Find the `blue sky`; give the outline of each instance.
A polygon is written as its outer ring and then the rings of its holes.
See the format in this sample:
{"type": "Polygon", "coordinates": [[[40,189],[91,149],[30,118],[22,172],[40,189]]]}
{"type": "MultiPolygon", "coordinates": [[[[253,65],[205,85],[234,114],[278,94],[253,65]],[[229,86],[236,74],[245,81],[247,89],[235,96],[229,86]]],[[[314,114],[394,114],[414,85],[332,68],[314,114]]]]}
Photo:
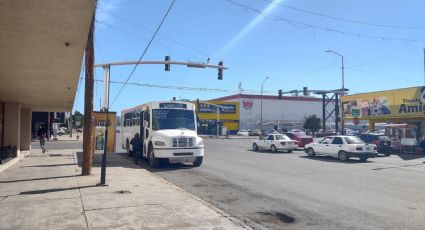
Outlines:
{"type": "MultiPolygon", "coordinates": [[[[139,65],[129,82],[160,86],[177,86],[207,89],[203,90],[183,90],[127,85],[112,105],[111,110],[117,111],[150,101],[159,100],[170,100],[173,96],[182,99],[210,99],[237,93],[239,81],[245,91],[259,93],[261,83],[266,76],[271,76],[264,86],[265,94],[277,95],[279,89],[287,91],[307,86],[311,89],[335,89],[341,87],[341,72],[340,57],[323,51],[332,50],[344,55],[345,67],[345,86],[353,93],[365,92],[423,85],[424,79],[425,16],[425,1],[417,0],[376,0],[372,1],[362,0],[352,1],[342,0],[177,0],[143,60],[163,60],[166,55],[171,56],[171,60],[205,62],[209,57],[212,64],[222,61],[231,69],[224,71],[224,81],[217,80],[217,69],[196,69],[183,66],[171,66],[171,72],[166,72],[163,65],[139,65]],[[218,92],[209,89],[221,89],[227,92],[218,92]]],[[[133,60],[137,61],[170,4],[172,0],[99,0],[95,37],[95,62],[100,63],[133,60]]],[[[118,66],[111,69],[111,81],[125,81],[134,66],[118,66]]],[[[80,82],[73,110],[83,111],[84,101],[84,81],[80,82]]],[[[95,86],[95,110],[98,110],[103,93],[103,83],[97,82],[95,86]]],[[[110,98],[112,103],[123,84],[111,84],[110,98]]],[[[96,69],[96,78],[103,79],[103,74],[101,69],[96,69]]]]}

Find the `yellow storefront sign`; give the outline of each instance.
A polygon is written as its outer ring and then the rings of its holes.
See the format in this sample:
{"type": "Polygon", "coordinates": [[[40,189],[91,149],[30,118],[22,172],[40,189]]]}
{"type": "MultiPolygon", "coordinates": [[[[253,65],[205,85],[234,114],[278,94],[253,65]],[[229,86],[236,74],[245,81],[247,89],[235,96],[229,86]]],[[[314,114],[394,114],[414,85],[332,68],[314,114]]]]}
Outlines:
{"type": "Polygon", "coordinates": [[[425,87],[416,87],[392,90],[368,93],[356,94],[341,97],[344,113],[344,117],[349,119],[355,117],[366,119],[400,118],[413,117],[425,117],[425,87]]]}

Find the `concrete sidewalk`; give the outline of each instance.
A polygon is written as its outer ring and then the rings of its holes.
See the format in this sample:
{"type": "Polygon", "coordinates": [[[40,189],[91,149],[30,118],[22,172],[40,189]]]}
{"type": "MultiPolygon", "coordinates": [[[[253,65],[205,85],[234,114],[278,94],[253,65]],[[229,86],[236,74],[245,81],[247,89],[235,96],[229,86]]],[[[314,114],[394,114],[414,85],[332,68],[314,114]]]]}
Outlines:
{"type": "MultiPolygon", "coordinates": [[[[98,164],[94,164],[92,176],[79,176],[81,172],[76,152],[72,150],[49,151],[44,155],[38,150],[33,150],[28,156],[0,174],[0,229],[247,229],[247,227],[207,203],[143,169],[118,154],[108,154],[107,187],[96,187],[100,177],[100,169],[98,164]]],[[[95,163],[99,160],[101,156],[96,156],[95,163]]]]}

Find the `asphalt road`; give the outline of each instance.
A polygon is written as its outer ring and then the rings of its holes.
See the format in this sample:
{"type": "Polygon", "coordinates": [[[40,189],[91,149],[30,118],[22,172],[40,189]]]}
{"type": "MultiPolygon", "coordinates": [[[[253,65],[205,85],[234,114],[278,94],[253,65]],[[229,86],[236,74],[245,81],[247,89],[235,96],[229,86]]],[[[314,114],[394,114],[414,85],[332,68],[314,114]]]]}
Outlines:
{"type": "Polygon", "coordinates": [[[416,158],[412,156],[394,156],[371,159],[364,163],[354,160],[345,163],[336,159],[325,157],[307,158],[302,151],[286,153],[254,152],[250,150],[251,140],[224,140],[208,139],[206,143],[206,154],[203,166],[196,168],[179,165],[167,165],[152,172],[215,205],[230,214],[239,218],[254,227],[276,229],[425,229],[425,169],[424,158],[416,158]]]}
{"type": "MultiPolygon", "coordinates": [[[[424,229],[425,223],[425,158],[412,155],[393,155],[389,157],[379,157],[363,163],[356,160],[342,162],[337,159],[325,157],[307,158],[302,151],[287,153],[254,152],[250,150],[251,140],[240,140],[206,139],[206,154],[203,165],[197,169],[186,165],[164,165],[159,169],[151,170],[145,161],[139,164],[161,177],[216,206],[231,215],[238,218],[256,229],[424,229]]],[[[51,143],[50,147],[59,148],[63,145],[67,147],[81,147],[81,142],[65,142],[61,144],[51,143]]],[[[119,137],[116,144],[119,145],[119,137]]]]}

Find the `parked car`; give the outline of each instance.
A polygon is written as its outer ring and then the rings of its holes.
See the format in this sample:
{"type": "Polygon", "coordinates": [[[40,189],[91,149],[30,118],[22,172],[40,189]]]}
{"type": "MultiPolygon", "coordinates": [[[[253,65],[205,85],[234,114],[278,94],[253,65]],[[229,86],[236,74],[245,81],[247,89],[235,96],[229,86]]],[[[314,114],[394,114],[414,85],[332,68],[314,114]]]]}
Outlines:
{"type": "Polygon", "coordinates": [[[293,140],[297,141],[298,148],[299,147],[304,147],[305,145],[313,142],[313,138],[312,137],[307,135],[303,132],[287,132],[286,135],[293,140]]]}
{"type": "Polygon", "coordinates": [[[66,134],[65,130],[63,129],[58,129],[56,132],[57,135],[61,136],[66,134]]]}
{"type": "Polygon", "coordinates": [[[253,136],[253,130],[249,129],[247,130],[249,135],[249,136],[253,136]]]}
{"type": "Polygon", "coordinates": [[[377,152],[386,156],[388,156],[393,152],[393,148],[391,146],[391,141],[389,137],[385,135],[379,134],[360,134],[359,137],[361,139],[366,143],[371,143],[376,145],[377,147],[377,152]]]}
{"type": "Polygon", "coordinates": [[[251,135],[256,136],[261,136],[262,134],[261,130],[259,129],[254,129],[253,132],[253,134],[251,135]]]}
{"type": "Polygon", "coordinates": [[[296,148],[295,141],[292,140],[287,136],[283,134],[279,134],[277,133],[278,134],[273,134],[266,136],[261,137],[257,140],[253,140],[252,147],[254,151],[257,151],[261,149],[264,150],[271,150],[272,152],[276,152],[280,150],[284,150],[290,153],[296,148]]]}
{"type": "Polygon", "coordinates": [[[313,157],[317,155],[324,155],[337,156],[341,160],[345,161],[352,157],[358,157],[361,161],[365,161],[369,158],[374,158],[377,154],[377,146],[374,144],[370,144],[366,143],[356,136],[348,136],[339,135],[335,136],[326,137],[317,143],[311,143],[306,145],[304,149],[309,157],[313,157]]]}
{"type": "Polygon", "coordinates": [[[249,136],[249,132],[247,130],[243,129],[241,131],[240,129],[237,133],[237,136],[249,136]]]}

